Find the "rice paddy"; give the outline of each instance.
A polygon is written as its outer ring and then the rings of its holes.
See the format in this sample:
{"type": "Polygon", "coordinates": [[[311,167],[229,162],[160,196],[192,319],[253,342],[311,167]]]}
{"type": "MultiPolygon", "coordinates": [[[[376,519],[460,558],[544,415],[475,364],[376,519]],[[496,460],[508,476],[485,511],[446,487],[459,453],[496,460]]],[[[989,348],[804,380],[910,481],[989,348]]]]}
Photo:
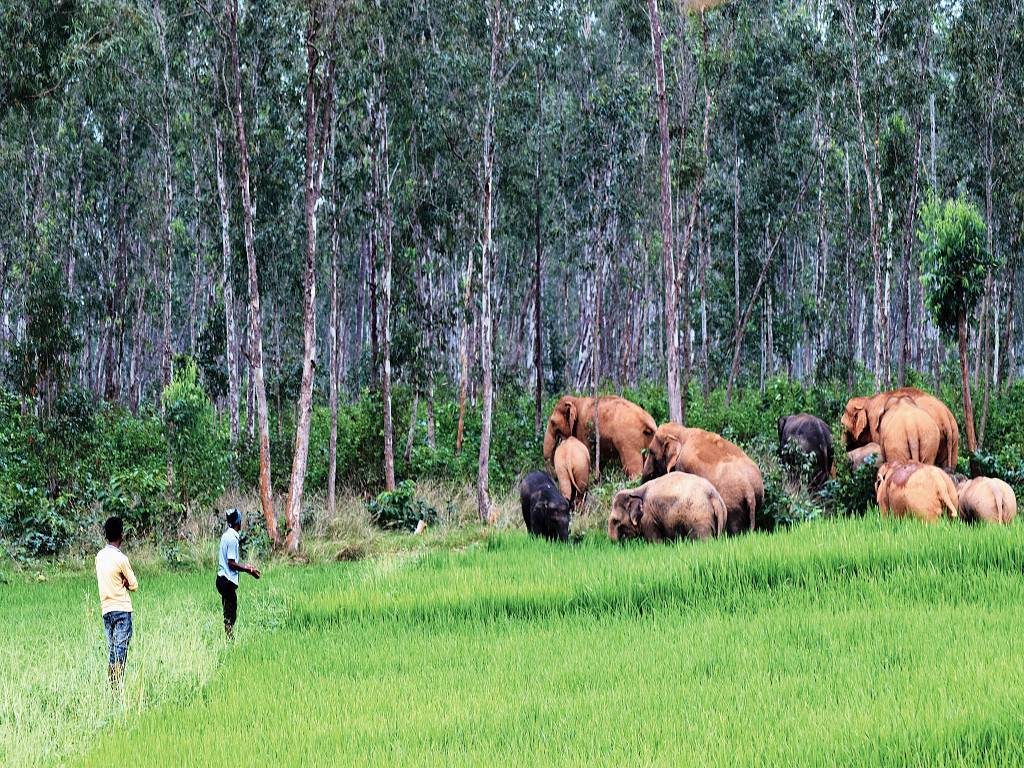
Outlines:
{"type": "Polygon", "coordinates": [[[173,765],[852,765],[931,766],[1024,764],[1024,528],[969,528],[955,523],[932,526],[870,518],[806,524],[790,531],[693,545],[615,547],[596,534],[571,547],[532,541],[519,532],[501,533],[465,550],[409,554],[327,566],[270,568],[260,582],[243,582],[238,640],[229,648],[220,635],[219,608],[209,572],[141,574],[142,590],[124,697],[115,701],[106,688],[102,632],[91,579],[86,574],[40,583],[10,580],[0,610],[10,652],[1,658],[0,765],[173,765]]]}

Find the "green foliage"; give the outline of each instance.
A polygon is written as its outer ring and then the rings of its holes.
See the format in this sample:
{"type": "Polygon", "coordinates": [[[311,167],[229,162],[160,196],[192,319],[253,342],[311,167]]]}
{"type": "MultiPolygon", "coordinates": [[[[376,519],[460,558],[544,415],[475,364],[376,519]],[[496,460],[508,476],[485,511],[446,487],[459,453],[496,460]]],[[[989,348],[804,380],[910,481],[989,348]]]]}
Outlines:
{"type": "Polygon", "coordinates": [[[398,484],[394,491],[383,491],[366,505],[374,523],[384,529],[396,529],[413,530],[421,520],[431,524],[437,517],[437,511],[422,499],[416,496],[414,481],[406,480],[398,484]]]}
{"type": "Polygon", "coordinates": [[[163,391],[164,425],[174,481],[173,489],[182,505],[188,505],[194,502],[208,508],[224,490],[228,480],[230,465],[229,435],[198,380],[198,369],[195,361],[186,357],[179,360],[172,381],[163,391]]]}
{"type": "Polygon", "coordinates": [[[822,495],[835,514],[856,515],[863,515],[868,509],[876,504],[875,480],[877,475],[878,457],[873,457],[867,462],[853,469],[841,454],[836,463],[836,477],[829,481],[822,490],[822,495]]]}
{"type": "Polygon", "coordinates": [[[918,235],[923,245],[921,257],[922,277],[926,290],[926,305],[936,325],[950,336],[955,332],[958,322],[972,311],[983,292],[986,274],[989,269],[999,266],[1000,260],[987,250],[985,225],[975,206],[962,199],[942,201],[933,197],[922,211],[918,235]]]}
{"type": "Polygon", "coordinates": [[[778,467],[773,467],[762,473],[764,482],[764,507],[758,512],[757,526],[759,530],[771,531],[781,526],[787,526],[816,519],[825,514],[819,499],[801,491],[794,492],[788,488],[782,472],[778,467]]]}
{"type": "Polygon", "coordinates": [[[79,350],[80,343],[75,332],[77,308],[68,295],[65,281],[59,264],[51,258],[43,258],[29,273],[25,310],[26,322],[24,339],[12,352],[13,379],[19,383],[20,392],[27,396],[43,396],[47,405],[51,403],[55,393],[68,378],[72,356],[79,350]]]}

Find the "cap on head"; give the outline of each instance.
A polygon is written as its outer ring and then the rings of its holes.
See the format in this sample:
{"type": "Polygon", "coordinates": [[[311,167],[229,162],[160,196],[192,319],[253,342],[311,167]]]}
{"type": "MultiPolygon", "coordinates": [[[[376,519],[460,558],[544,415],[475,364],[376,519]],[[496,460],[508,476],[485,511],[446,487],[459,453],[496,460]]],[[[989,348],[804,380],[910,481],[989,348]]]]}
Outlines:
{"type": "Polygon", "coordinates": [[[112,516],[107,519],[104,524],[104,530],[107,542],[113,542],[120,541],[123,537],[123,522],[121,518],[117,516],[112,516]]]}
{"type": "Polygon", "coordinates": [[[241,514],[238,509],[231,509],[227,511],[226,520],[229,526],[241,526],[241,514]]]}

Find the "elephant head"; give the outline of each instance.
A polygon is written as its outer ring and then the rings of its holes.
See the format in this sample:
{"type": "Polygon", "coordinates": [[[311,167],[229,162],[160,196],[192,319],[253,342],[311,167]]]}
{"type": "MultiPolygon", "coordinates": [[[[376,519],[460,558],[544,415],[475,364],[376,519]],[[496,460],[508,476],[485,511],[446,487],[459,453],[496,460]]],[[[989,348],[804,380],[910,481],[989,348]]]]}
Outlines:
{"type": "Polygon", "coordinates": [[[873,398],[863,397],[856,397],[849,400],[841,420],[848,450],[859,447],[871,441],[871,428],[869,410],[873,398]]]}
{"type": "Polygon", "coordinates": [[[641,479],[642,483],[661,476],[676,469],[678,461],[683,449],[683,443],[679,436],[668,433],[663,429],[659,429],[648,448],[641,479]]]}
{"type": "Polygon", "coordinates": [[[551,462],[556,446],[560,440],[575,435],[578,419],[578,409],[577,398],[569,396],[564,396],[557,403],[549,418],[543,446],[544,459],[551,462]]]}
{"type": "Polygon", "coordinates": [[[618,492],[614,498],[611,512],[608,521],[608,534],[611,541],[616,542],[641,537],[640,524],[644,511],[644,501],[645,493],[642,487],[634,490],[625,490],[618,492]]]}

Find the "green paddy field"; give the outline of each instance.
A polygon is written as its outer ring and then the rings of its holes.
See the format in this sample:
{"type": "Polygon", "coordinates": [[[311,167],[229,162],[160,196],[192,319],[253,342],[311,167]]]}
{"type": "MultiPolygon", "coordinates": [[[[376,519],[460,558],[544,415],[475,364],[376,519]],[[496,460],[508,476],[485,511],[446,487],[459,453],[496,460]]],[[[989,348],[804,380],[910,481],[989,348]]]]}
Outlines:
{"type": "Polygon", "coordinates": [[[0,584],[0,619],[6,651],[0,655],[0,765],[173,766],[268,765],[885,765],[889,766],[1024,765],[1024,526],[972,529],[956,523],[928,527],[873,518],[810,523],[786,532],[702,544],[613,546],[597,534],[571,547],[546,544],[509,531],[460,550],[414,552],[343,564],[268,567],[263,580],[242,582],[239,638],[230,648],[223,641],[212,571],[141,570],[135,631],[124,696],[115,701],[106,687],[104,642],[92,574],[58,574],[42,582],[9,571],[0,584]]]}

